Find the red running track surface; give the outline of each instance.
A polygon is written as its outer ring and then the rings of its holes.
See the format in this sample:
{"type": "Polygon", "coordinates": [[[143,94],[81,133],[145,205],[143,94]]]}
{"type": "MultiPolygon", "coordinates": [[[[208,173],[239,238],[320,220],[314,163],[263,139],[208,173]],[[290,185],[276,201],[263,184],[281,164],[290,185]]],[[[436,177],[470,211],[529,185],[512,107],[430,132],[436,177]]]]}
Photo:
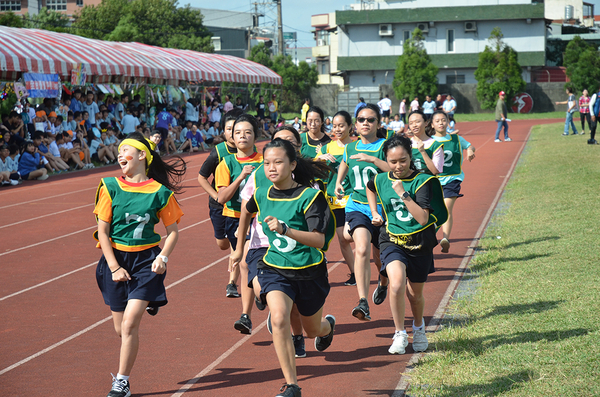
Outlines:
{"type": "MultiPolygon", "coordinates": [[[[92,212],[95,190],[101,177],[121,175],[118,166],[113,166],[52,177],[46,182],[29,182],[14,188],[0,189],[0,233],[2,237],[0,260],[3,281],[0,287],[1,344],[0,365],[0,395],[20,396],[107,395],[111,383],[110,372],[117,373],[120,342],[114,331],[109,309],[104,304],[95,280],[95,265],[101,254],[92,238],[95,222],[92,212]]],[[[254,396],[275,395],[284,381],[265,322],[267,313],[253,309],[253,334],[245,337],[232,328],[241,313],[241,299],[225,298],[228,254],[216,246],[208,213],[207,196],[197,183],[197,173],[207,154],[184,155],[189,164],[184,193],[179,197],[185,214],[179,226],[181,232],[178,244],[170,259],[167,278],[169,304],[155,317],[144,316],[140,332],[140,351],[131,377],[132,393],[138,396],[254,396]]],[[[410,346],[404,356],[391,355],[387,352],[394,330],[388,302],[378,306],[371,304],[372,322],[360,322],[350,315],[358,299],[356,288],[342,285],[348,272],[335,238],[328,253],[331,289],[324,311],[338,318],[334,340],[327,352],[316,352],[312,340],[306,340],[307,358],[297,359],[299,382],[305,396],[336,396],[399,395],[399,381],[413,352],[410,346]]],[[[457,201],[451,251],[445,255],[435,248],[436,270],[425,285],[426,323],[431,322],[463,259],[509,175],[535,121],[514,121],[509,125],[513,143],[494,143],[495,122],[460,123],[461,134],[477,148],[476,159],[471,163],[465,162],[464,198],[457,201]]],[[[375,287],[378,275],[372,267],[371,293],[375,287]]],[[[410,328],[412,318],[408,304],[406,326],[410,328]]]]}

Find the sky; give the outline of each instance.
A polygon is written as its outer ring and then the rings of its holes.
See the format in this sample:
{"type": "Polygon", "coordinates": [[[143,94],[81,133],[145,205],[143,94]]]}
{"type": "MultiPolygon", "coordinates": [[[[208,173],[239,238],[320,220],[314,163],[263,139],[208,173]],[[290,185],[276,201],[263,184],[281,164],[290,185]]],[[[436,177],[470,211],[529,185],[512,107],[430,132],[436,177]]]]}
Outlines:
{"type": "MultiPolygon", "coordinates": [[[[311,29],[311,15],[322,14],[342,10],[344,6],[359,2],[359,0],[282,0],[282,16],[284,28],[284,32],[297,31],[298,47],[312,47],[316,45],[311,29]]],[[[216,9],[244,12],[251,12],[255,7],[251,4],[255,0],[227,0],[223,1],[207,0],[178,0],[181,5],[189,4],[193,7],[216,9]]]]}

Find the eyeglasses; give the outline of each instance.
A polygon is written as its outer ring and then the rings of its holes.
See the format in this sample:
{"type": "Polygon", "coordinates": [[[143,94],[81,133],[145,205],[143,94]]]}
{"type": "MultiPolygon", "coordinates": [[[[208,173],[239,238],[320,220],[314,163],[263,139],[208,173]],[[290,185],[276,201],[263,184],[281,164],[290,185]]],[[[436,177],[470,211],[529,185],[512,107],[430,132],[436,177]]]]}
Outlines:
{"type": "Polygon", "coordinates": [[[358,117],[357,120],[358,123],[365,123],[365,121],[369,123],[369,124],[373,124],[376,122],[377,118],[373,117],[366,118],[364,117],[358,117]]]}

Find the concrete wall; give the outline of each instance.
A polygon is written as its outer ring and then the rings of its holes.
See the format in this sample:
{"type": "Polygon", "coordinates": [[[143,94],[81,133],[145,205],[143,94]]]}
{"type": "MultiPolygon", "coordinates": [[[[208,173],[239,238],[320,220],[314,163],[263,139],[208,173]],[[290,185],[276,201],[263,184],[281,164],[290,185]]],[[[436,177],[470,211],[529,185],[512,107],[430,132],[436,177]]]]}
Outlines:
{"type": "MultiPolygon", "coordinates": [[[[371,102],[376,102],[373,98],[379,98],[389,94],[392,101],[392,114],[398,113],[400,101],[396,97],[391,85],[379,85],[378,93],[373,92],[372,87],[369,91],[345,92],[340,94],[349,99],[344,101],[344,106],[338,103],[338,86],[334,84],[320,86],[311,90],[311,103],[320,107],[324,110],[326,116],[332,116],[338,110],[345,109],[352,112],[358,101],[358,96],[371,97],[371,102]]],[[[563,82],[559,83],[527,83],[525,90],[533,98],[534,104],[532,112],[537,113],[566,110],[566,105],[554,105],[558,101],[563,101],[567,100],[563,82]]],[[[476,96],[476,84],[439,84],[437,93],[444,94],[451,94],[457,102],[457,113],[490,113],[494,110],[482,110],[476,96]]],[[[419,99],[423,101],[424,97],[419,99]]]]}
{"type": "Polygon", "coordinates": [[[529,4],[531,4],[531,0],[457,0],[450,2],[446,0],[429,0],[425,1],[421,0],[389,0],[376,3],[375,8],[383,9],[390,8],[404,8],[409,9],[420,8],[465,6],[497,5],[529,4]]]}

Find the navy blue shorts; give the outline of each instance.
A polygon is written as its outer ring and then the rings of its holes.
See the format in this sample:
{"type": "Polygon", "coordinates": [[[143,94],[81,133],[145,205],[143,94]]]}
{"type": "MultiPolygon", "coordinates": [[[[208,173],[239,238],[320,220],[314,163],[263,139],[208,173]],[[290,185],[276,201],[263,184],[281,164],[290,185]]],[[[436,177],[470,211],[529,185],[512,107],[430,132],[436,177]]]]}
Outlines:
{"type": "Polygon", "coordinates": [[[258,269],[258,278],[261,288],[261,300],[266,303],[266,295],[272,291],[281,291],[291,298],[296,305],[300,314],[307,317],[315,314],[322,308],[329,293],[330,287],[327,275],[313,280],[290,280],[271,269],[258,269]]]}
{"type": "Polygon", "coordinates": [[[248,287],[253,288],[252,280],[257,276],[258,272],[257,265],[258,261],[263,258],[267,251],[268,247],[263,247],[259,248],[253,249],[249,249],[246,255],[245,261],[248,267],[248,287]]]}
{"type": "Polygon", "coordinates": [[[28,180],[29,176],[30,173],[26,173],[26,174],[21,175],[22,180],[28,180]]]}
{"type": "Polygon", "coordinates": [[[119,265],[127,271],[131,277],[131,280],[126,282],[113,282],[111,272],[104,255],[99,260],[96,271],[96,277],[98,285],[102,293],[105,303],[110,306],[111,310],[115,312],[122,312],[125,310],[128,300],[133,299],[145,300],[150,302],[149,306],[159,307],[167,304],[166,292],[164,284],[166,272],[160,275],[151,271],[152,263],[161,250],[159,246],[155,246],[146,250],[138,252],[126,252],[112,248],[119,265]]]}
{"type": "Polygon", "coordinates": [[[235,250],[236,248],[238,239],[234,236],[238,228],[239,224],[239,218],[237,218],[229,217],[225,216],[225,231],[227,238],[230,242],[232,249],[235,250]]]}
{"type": "Polygon", "coordinates": [[[349,225],[349,234],[352,236],[355,229],[359,227],[363,227],[367,229],[371,234],[371,242],[375,247],[379,249],[379,232],[380,228],[378,226],[374,226],[371,222],[371,219],[366,215],[359,211],[345,212],[345,217],[346,221],[349,225]]]}
{"type": "Polygon", "coordinates": [[[333,209],[332,211],[336,221],[336,228],[339,227],[343,227],[345,224],[346,218],[345,213],[345,209],[341,208],[337,208],[339,209],[333,209]]]}
{"type": "Polygon", "coordinates": [[[460,194],[461,186],[462,181],[458,180],[454,180],[443,186],[444,199],[445,198],[453,198],[464,197],[462,196],[464,195],[460,194]]]}
{"type": "Polygon", "coordinates": [[[418,283],[423,283],[427,280],[428,274],[435,272],[433,254],[418,256],[409,255],[406,251],[397,245],[392,243],[384,243],[382,247],[380,255],[382,266],[380,272],[384,277],[388,277],[386,269],[387,265],[393,261],[401,261],[406,267],[406,275],[411,282],[418,283]]]}
{"type": "Polygon", "coordinates": [[[209,214],[214,231],[214,237],[219,240],[226,238],[226,229],[225,225],[226,217],[222,213],[224,208],[217,208],[209,207],[209,214]]]}

